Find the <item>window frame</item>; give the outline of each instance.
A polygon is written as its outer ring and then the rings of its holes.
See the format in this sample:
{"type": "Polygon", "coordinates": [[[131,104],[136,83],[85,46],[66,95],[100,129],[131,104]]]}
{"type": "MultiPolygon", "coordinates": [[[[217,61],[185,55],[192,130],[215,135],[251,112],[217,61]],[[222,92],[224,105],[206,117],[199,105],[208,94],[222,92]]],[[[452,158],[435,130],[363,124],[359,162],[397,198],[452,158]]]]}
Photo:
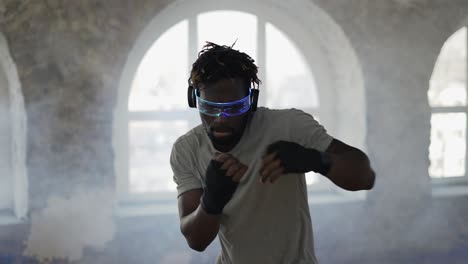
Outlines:
{"type": "Polygon", "coordinates": [[[6,39],[0,31],[0,69],[4,74],[8,83],[7,87],[9,96],[9,100],[10,132],[11,139],[9,148],[10,150],[11,163],[10,170],[12,177],[12,207],[0,211],[0,225],[17,224],[26,220],[28,212],[28,178],[26,164],[26,141],[27,119],[20,82],[16,66],[10,54],[8,44],[6,39]]]}
{"type": "MultiPolygon", "coordinates": [[[[466,74],[465,86],[466,96],[466,106],[430,106],[431,110],[431,119],[434,114],[461,113],[465,113],[465,174],[462,176],[453,176],[455,175],[440,177],[434,177],[429,174],[430,179],[432,187],[432,194],[435,196],[441,196],[464,195],[468,194],[468,22],[466,25],[461,27],[451,34],[449,38],[455,34],[455,33],[464,28],[466,29],[466,43],[465,48],[467,53],[465,74],[466,74]]],[[[448,39],[448,38],[444,41],[444,46],[448,39]]],[[[436,64],[439,57],[438,55],[436,62],[436,64]]]]}
{"type": "MultiPolygon", "coordinates": [[[[321,122],[333,136],[340,139],[365,151],[365,104],[364,83],[360,65],[353,48],[346,36],[335,22],[325,12],[312,3],[302,0],[292,5],[284,6],[290,10],[290,14],[286,14],[283,9],[273,9],[266,1],[241,1],[235,4],[228,1],[217,1],[203,0],[194,5],[186,5],[182,7],[175,4],[169,6],[155,17],[142,33],[130,53],[121,80],[117,107],[114,113],[114,127],[113,144],[116,155],[115,164],[117,180],[117,191],[120,207],[143,204],[153,200],[153,205],[147,205],[148,208],[157,203],[171,201],[176,202],[176,195],[170,192],[157,194],[128,195],[128,144],[121,144],[117,142],[128,142],[128,130],[129,114],[127,106],[132,79],[135,75],[136,69],[149,48],[168,28],[185,19],[193,22],[189,24],[189,43],[196,43],[196,28],[197,15],[206,12],[228,10],[244,12],[250,14],[254,13],[257,17],[257,23],[263,25],[256,30],[259,36],[265,35],[266,23],[271,23],[283,32],[288,32],[288,37],[292,39],[302,53],[316,80],[320,105],[318,112],[321,122]],[[322,50],[334,49],[328,45],[317,43],[323,40],[322,32],[318,29],[313,38],[310,30],[316,30],[315,24],[307,19],[311,16],[309,12],[303,11],[305,6],[307,10],[315,9],[319,12],[319,16],[327,25],[331,25],[328,38],[339,36],[340,50],[327,53],[322,50]],[[345,113],[339,119],[341,123],[332,124],[338,112],[345,113]],[[349,105],[349,98],[355,96],[354,105],[349,105]],[[310,44],[322,45],[314,49],[310,49],[310,44]],[[356,129],[353,134],[348,132],[350,126],[356,129]],[[336,87],[344,87],[338,95],[336,87]],[[335,105],[330,103],[331,98],[336,101],[335,105]],[[302,9],[295,9],[299,3],[302,9]],[[345,64],[347,71],[342,71],[345,64]],[[294,30],[284,30],[292,27],[294,30]],[[347,68],[353,66],[351,71],[347,68]],[[292,16],[293,12],[299,13],[292,16]]],[[[257,63],[265,65],[265,56],[260,52],[265,45],[262,41],[257,41],[257,63]]],[[[189,45],[189,54],[188,59],[192,62],[196,59],[198,51],[197,45],[189,45]]],[[[308,188],[308,196],[316,200],[316,195],[321,195],[326,188],[319,190],[308,188]]],[[[259,105],[265,105],[266,89],[261,88],[262,94],[259,105]]],[[[259,68],[259,78],[266,81],[264,67],[259,68]]],[[[348,195],[335,194],[334,198],[339,197],[341,201],[349,201],[348,195]]],[[[362,201],[364,196],[354,192],[350,195],[362,201]]],[[[301,109],[309,113],[311,109],[301,109]]]]}

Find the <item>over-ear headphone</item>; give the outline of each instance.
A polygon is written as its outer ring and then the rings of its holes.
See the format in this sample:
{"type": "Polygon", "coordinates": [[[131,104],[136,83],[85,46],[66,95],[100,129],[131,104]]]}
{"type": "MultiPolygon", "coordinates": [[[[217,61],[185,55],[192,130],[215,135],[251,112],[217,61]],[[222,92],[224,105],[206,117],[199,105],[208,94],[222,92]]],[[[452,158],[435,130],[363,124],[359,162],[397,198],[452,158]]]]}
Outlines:
{"type": "Polygon", "coordinates": [[[195,88],[191,85],[189,85],[188,88],[188,101],[189,107],[194,108],[196,108],[196,96],[195,92],[196,92],[195,88]]]}
{"type": "MultiPolygon", "coordinates": [[[[257,106],[259,93],[259,89],[258,88],[256,89],[251,89],[250,92],[250,100],[251,106],[250,111],[252,111],[252,112],[257,110],[257,106]]],[[[188,101],[189,107],[194,108],[196,108],[196,89],[192,86],[194,85],[189,85],[188,88],[188,101]]]]}

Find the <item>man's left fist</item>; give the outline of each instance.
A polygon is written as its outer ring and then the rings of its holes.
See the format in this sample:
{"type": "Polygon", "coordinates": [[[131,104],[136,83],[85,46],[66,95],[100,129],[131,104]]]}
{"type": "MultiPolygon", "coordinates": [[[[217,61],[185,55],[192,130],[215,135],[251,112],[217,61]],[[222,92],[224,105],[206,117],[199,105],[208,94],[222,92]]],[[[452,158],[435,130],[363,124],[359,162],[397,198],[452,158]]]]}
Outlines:
{"type": "Polygon", "coordinates": [[[288,173],[304,173],[312,171],[320,173],[325,175],[329,168],[323,161],[325,153],[320,152],[314,149],[308,149],[294,142],[282,141],[278,141],[269,145],[263,157],[261,169],[260,168],[261,181],[264,182],[268,179],[273,182],[283,174],[288,173]]]}

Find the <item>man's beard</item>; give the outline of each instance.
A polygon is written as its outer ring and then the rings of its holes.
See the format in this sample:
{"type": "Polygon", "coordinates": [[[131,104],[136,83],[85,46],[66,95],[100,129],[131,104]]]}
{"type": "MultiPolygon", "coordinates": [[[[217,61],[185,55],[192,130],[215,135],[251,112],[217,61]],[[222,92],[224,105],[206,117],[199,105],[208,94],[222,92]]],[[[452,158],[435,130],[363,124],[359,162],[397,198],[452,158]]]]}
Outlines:
{"type": "Polygon", "coordinates": [[[205,123],[203,124],[206,132],[211,141],[215,147],[219,147],[223,148],[232,149],[240,140],[250,120],[249,115],[245,115],[243,125],[238,131],[231,127],[208,127],[205,123]],[[231,134],[229,136],[219,137],[215,137],[215,132],[226,132],[231,134]]]}

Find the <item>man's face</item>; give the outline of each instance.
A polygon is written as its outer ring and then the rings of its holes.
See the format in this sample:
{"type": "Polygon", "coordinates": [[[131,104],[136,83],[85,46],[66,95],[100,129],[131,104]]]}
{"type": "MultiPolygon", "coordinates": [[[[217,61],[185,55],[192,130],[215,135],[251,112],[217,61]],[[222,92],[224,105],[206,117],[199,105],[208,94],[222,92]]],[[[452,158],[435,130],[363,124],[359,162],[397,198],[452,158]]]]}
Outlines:
{"type": "MultiPolygon", "coordinates": [[[[201,119],[204,127],[215,148],[222,152],[226,152],[232,149],[240,141],[248,120],[249,111],[245,113],[237,116],[211,116],[200,113],[201,119]]],[[[213,102],[222,103],[237,101],[247,96],[245,84],[239,79],[224,79],[215,83],[207,85],[200,84],[199,89],[200,93],[199,95],[202,99],[213,102]]]]}

